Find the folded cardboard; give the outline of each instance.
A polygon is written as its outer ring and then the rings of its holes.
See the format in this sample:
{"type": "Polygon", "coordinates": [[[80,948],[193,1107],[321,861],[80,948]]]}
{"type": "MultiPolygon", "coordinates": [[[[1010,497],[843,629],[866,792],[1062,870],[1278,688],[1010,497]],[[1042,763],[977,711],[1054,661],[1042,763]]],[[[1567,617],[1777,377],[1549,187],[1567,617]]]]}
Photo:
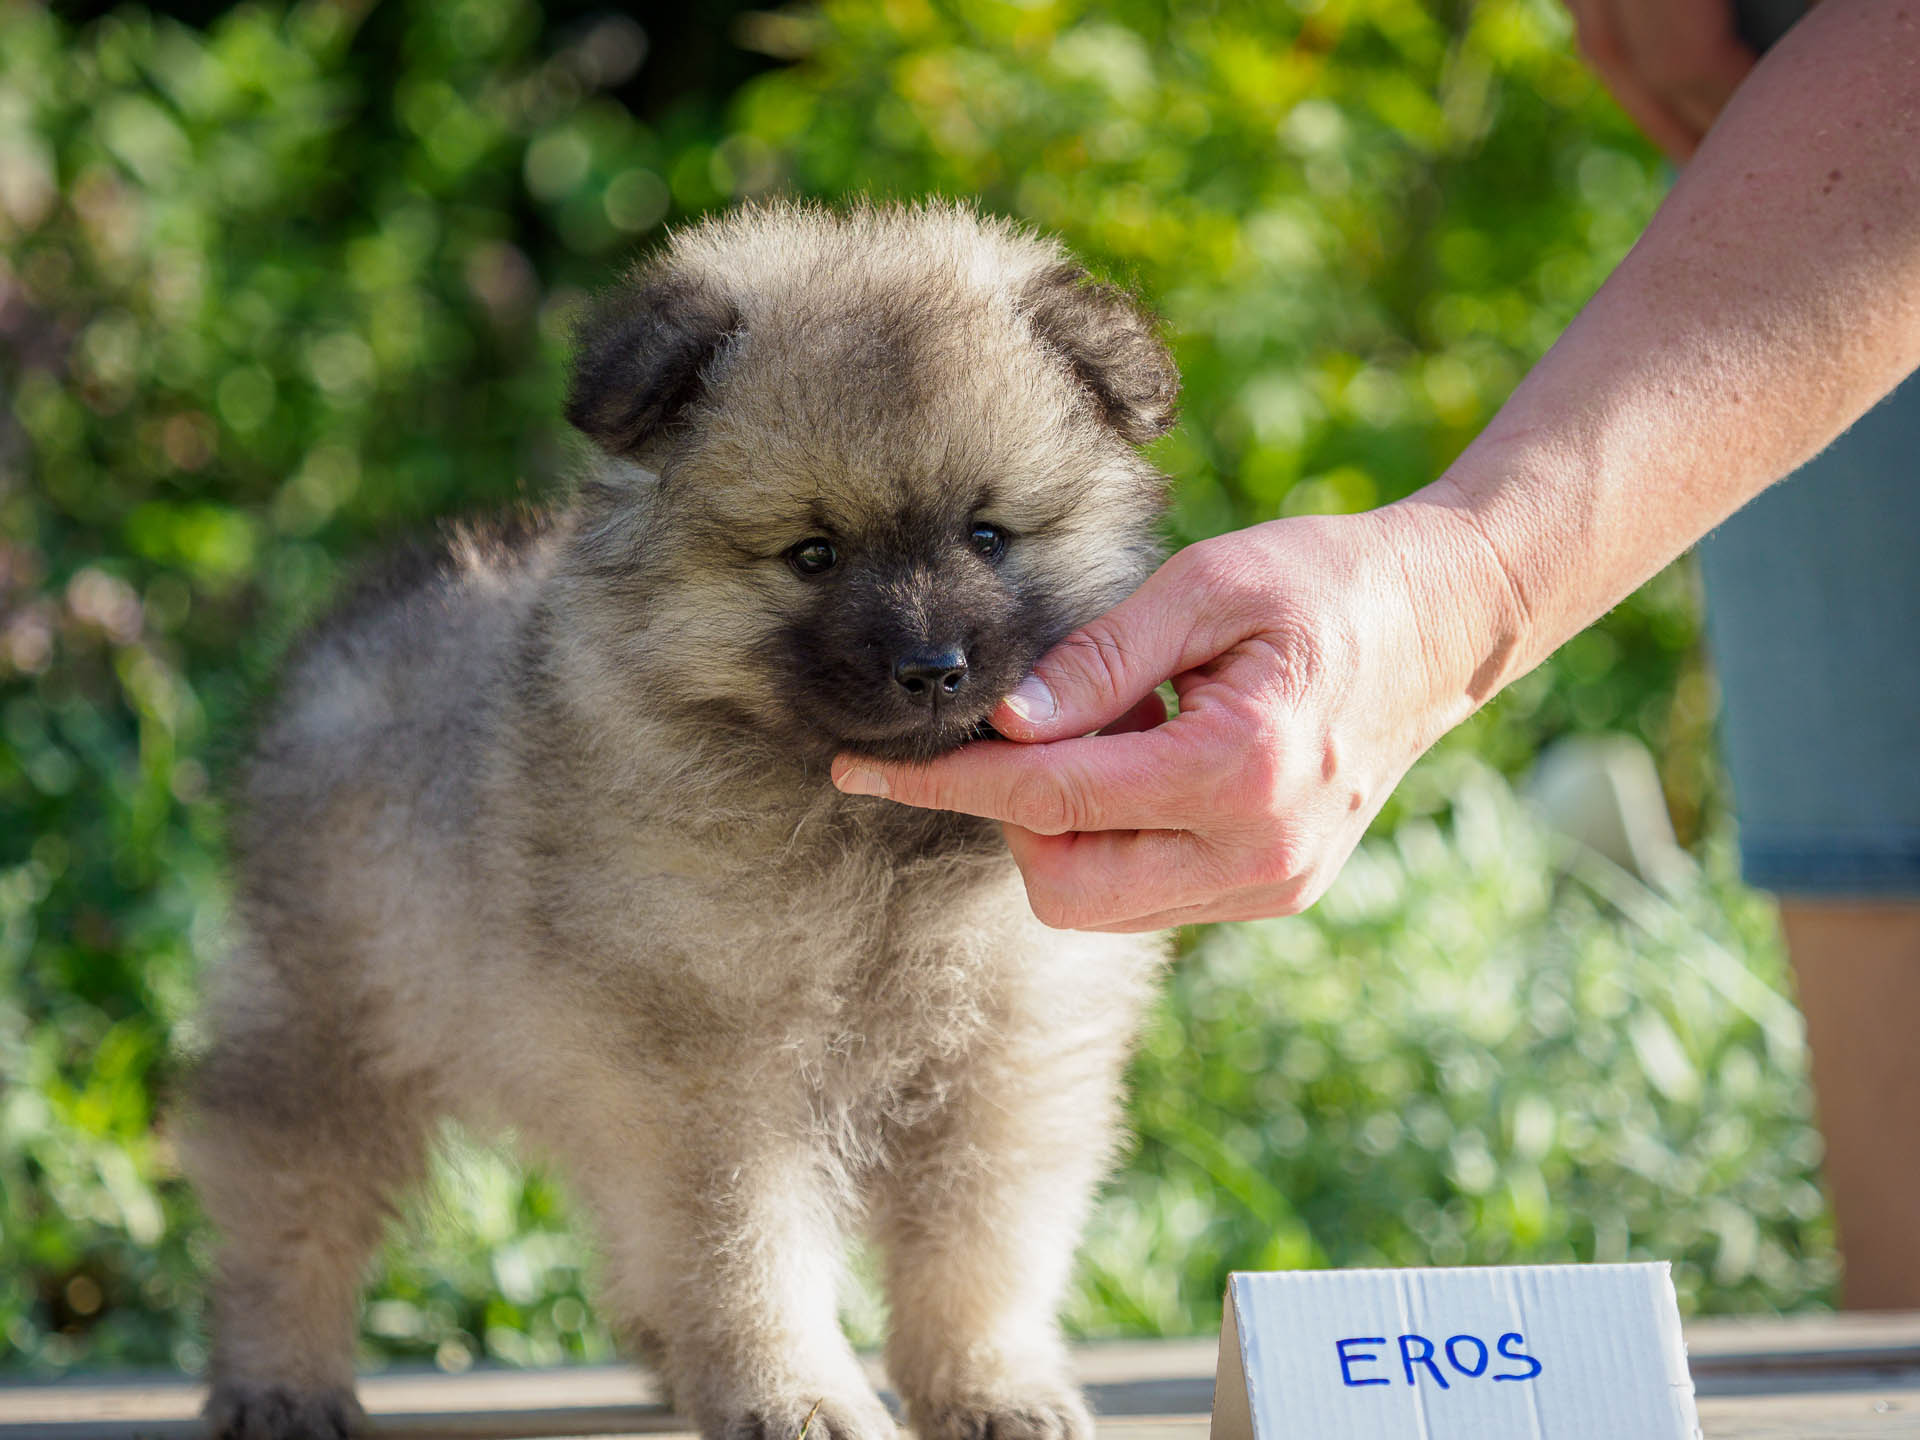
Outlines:
{"type": "Polygon", "coordinates": [[[1211,1440],[1699,1440],[1697,1417],[1668,1265],[1648,1264],[1244,1273],[1231,1276],[1223,1321],[1211,1440]]]}

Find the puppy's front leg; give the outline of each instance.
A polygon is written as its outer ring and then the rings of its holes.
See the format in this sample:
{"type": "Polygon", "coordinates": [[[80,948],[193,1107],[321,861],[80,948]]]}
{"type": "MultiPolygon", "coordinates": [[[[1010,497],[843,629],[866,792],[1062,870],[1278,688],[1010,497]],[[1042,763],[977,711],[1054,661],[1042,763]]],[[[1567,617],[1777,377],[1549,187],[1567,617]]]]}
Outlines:
{"type": "Polygon", "coordinates": [[[922,1440],[1091,1440],[1092,1422],[1072,1379],[1056,1318],[1092,1189],[1105,1169],[1115,1128],[1115,1100],[1125,1036],[1096,1034],[1080,1038],[1030,1036],[973,1066],[964,1088],[940,1116],[903,1134],[899,1160],[877,1206],[875,1237],[885,1249],[893,1328],[888,1347],[888,1370],[906,1400],[911,1424],[922,1440]]]}
{"type": "Polygon", "coordinates": [[[602,1227],[609,1263],[609,1300],[626,1324],[658,1350],[676,1403],[696,1421],[707,1440],[795,1440],[806,1427],[809,1440],[892,1440],[894,1423],[871,1389],[838,1323],[838,1285],[844,1241],[823,1156],[802,1137],[768,1134],[739,1109],[682,1117],[671,1134],[660,1135],[661,1151],[615,1168],[599,1156],[588,1192],[602,1227]]]}

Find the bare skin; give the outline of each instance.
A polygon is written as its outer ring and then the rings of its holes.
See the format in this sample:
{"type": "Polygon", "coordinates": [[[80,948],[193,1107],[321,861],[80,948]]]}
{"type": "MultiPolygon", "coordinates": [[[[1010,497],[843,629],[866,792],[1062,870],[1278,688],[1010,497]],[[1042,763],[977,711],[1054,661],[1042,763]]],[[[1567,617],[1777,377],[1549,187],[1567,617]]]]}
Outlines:
{"type": "Polygon", "coordinates": [[[1731,0],[1566,0],[1574,19],[1581,51],[1616,100],[1650,138],[1678,163],[1690,159],[1721,111],[1756,63],[1757,57],[1738,37],[1731,0]]]}
{"type": "Polygon", "coordinates": [[[1913,1201],[1920,1178],[1920,1078],[1913,1033],[1915,1015],[1920,1015],[1920,902],[1786,899],[1781,906],[1782,923],[1797,974],[1799,1003],[1807,1021],[1817,1112],[1826,1145],[1825,1172],[1845,1266],[1840,1293],[1849,1309],[1920,1308],[1920,1226],[1913,1201]]]}
{"type": "Polygon", "coordinates": [[[1128,931],[1299,912],[1323,893],[1404,771],[1434,740],[1630,592],[1740,505],[1819,450],[1920,364],[1920,0],[1859,0],[1818,9],[1759,63],[1725,108],[1641,241],[1480,437],[1441,478],[1402,502],[1362,515],[1281,520],[1197,544],[1175,555],[1136,595],[1056,648],[992,719],[1007,741],[978,743],[924,767],[841,758],[833,770],[840,789],[1000,819],[1039,918],[1058,927],[1128,931]],[[1181,698],[1179,715],[1165,722],[1152,690],[1170,678],[1181,698]]]}

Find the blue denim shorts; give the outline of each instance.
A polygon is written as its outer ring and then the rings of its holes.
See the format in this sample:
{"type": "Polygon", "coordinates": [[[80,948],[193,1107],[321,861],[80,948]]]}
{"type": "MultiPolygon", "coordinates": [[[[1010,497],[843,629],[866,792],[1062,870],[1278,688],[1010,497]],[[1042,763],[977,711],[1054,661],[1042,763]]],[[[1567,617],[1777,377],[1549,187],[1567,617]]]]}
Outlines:
{"type": "Polygon", "coordinates": [[[1708,641],[1723,695],[1722,735],[1734,792],[1745,878],[1755,886],[1798,897],[1920,898],[1920,376],[1914,376],[1817,458],[1730,519],[1699,547],[1707,594],[1708,641]]]}

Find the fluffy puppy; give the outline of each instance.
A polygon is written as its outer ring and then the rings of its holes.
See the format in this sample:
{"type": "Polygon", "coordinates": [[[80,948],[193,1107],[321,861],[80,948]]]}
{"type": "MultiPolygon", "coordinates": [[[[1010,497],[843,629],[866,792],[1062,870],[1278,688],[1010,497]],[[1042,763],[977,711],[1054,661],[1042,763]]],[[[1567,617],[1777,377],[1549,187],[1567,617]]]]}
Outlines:
{"type": "Polygon", "coordinates": [[[593,307],[580,332],[567,413],[595,450],[573,502],[518,532],[464,537],[352,598],[295,653],[246,780],[237,828],[239,946],[216,986],[188,1135],[188,1166],[219,1233],[210,1415],[217,1436],[286,1440],[351,1432],[356,1289],[394,1200],[418,1175],[439,1120],[510,1131],[569,1176],[604,1254],[607,1305],[709,1438],[793,1440],[818,1402],[814,1440],[881,1440],[893,1430],[835,1320],[843,1237],[862,1226],[885,1258],[891,1376],[925,1440],[1063,1440],[1089,1433],[1054,1319],[1090,1194],[1111,1156],[1122,1065],[1161,954],[1151,941],[1051,932],[1037,924],[994,825],[837,794],[826,772],[836,751],[926,757],[967,741],[1042,651],[1134,589],[1153,563],[1165,480],[1134,452],[1170,424],[1177,377],[1149,322],[1122,292],[1093,282],[1055,245],[960,207],[744,210],[687,231],[593,307]]]}

